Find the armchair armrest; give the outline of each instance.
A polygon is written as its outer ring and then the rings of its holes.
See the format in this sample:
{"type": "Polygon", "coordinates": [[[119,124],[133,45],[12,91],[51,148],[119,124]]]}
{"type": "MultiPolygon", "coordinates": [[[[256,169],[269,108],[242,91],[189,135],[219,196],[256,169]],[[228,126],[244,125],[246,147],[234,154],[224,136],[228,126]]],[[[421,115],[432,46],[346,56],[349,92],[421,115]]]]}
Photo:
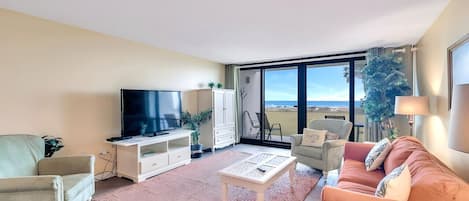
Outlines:
{"type": "Polygon", "coordinates": [[[294,135],[289,136],[291,137],[291,142],[292,146],[297,146],[301,144],[302,140],[302,135],[296,134],[294,135]]]}
{"type": "Polygon", "coordinates": [[[322,189],[321,196],[321,200],[324,201],[345,201],[343,200],[352,201],[395,201],[393,200],[378,197],[371,195],[355,192],[347,190],[334,187],[326,186],[322,189]]]}
{"type": "Polygon", "coordinates": [[[340,147],[344,146],[347,142],[347,140],[343,140],[339,139],[340,140],[326,140],[323,145],[323,149],[327,150],[332,148],[339,147],[340,147]]]}
{"type": "Polygon", "coordinates": [[[349,159],[359,161],[365,161],[365,159],[370,150],[373,148],[374,144],[365,143],[361,143],[349,142],[345,144],[344,156],[344,160],[348,160],[349,159]]]}
{"type": "Polygon", "coordinates": [[[50,175],[45,176],[31,176],[8,178],[0,178],[0,200],[39,200],[43,199],[52,200],[63,200],[63,184],[62,177],[58,176],[50,175]]]}
{"type": "Polygon", "coordinates": [[[38,162],[38,169],[39,175],[62,175],[60,176],[66,175],[84,173],[89,173],[94,174],[94,165],[95,157],[92,155],[85,155],[81,156],[68,156],[64,157],[44,158],[38,162]]]}

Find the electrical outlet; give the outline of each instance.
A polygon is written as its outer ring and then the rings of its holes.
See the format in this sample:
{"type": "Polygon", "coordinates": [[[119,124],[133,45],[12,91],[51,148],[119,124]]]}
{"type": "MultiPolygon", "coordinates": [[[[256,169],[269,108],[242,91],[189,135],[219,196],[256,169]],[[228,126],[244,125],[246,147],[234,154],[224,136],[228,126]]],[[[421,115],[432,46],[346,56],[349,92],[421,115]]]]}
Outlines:
{"type": "Polygon", "coordinates": [[[99,154],[100,155],[105,155],[110,154],[110,152],[106,150],[102,150],[99,154]]]}

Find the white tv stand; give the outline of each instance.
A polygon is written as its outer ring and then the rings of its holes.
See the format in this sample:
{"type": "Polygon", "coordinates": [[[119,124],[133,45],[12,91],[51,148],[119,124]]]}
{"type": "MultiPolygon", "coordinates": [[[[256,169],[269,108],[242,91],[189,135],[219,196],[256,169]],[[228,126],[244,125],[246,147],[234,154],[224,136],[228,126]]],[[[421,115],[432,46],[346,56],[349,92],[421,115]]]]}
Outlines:
{"type": "Polygon", "coordinates": [[[148,178],[170,170],[183,165],[189,164],[191,160],[190,155],[190,140],[191,130],[180,129],[169,132],[170,134],[152,137],[137,136],[127,140],[109,142],[117,147],[117,176],[129,178],[136,183],[143,181],[148,178]]]}

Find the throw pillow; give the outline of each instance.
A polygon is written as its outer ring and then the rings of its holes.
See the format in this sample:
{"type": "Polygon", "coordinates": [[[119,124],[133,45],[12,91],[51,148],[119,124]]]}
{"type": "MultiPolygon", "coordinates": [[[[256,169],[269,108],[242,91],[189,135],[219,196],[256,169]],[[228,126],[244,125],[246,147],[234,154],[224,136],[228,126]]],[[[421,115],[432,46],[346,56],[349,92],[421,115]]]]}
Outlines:
{"type": "Polygon", "coordinates": [[[331,132],[328,131],[326,134],[326,140],[337,140],[339,139],[339,135],[335,133],[331,132]]]}
{"type": "Polygon", "coordinates": [[[318,130],[314,129],[304,128],[303,133],[302,145],[306,146],[310,146],[321,147],[325,140],[326,136],[327,130],[318,130]]]}
{"type": "Polygon", "coordinates": [[[371,171],[375,170],[382,165],[382,164],[386,158],[387,155],[391,149],[392,145],[388,138],[385,138],[374,145],[374,146],[370,151],[366,157],[365,162],[366,169],[367,171],[371,171]]]}
{"type": "Polygon", "coordinates": [[[407,164],[403,164],[395,169],[381,180],[377,187],[375,194],[378,197],[394,200],[401,201],[407,201],[411,191],[411,175],[409,170],[407,164]]]}

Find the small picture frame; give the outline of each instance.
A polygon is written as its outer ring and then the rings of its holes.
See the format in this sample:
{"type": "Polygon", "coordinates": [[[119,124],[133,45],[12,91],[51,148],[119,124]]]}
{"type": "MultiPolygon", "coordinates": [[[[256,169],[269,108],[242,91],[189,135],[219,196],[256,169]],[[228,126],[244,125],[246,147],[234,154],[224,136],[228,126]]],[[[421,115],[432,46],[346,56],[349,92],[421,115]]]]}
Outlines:
{"type": "Polygon", "coordinates": [[[452,90],[455,85],[469,83],[469,34],[467,34],[448,48],[448,110],[452,109],[451,108],[452,96],[452,90]]]}

